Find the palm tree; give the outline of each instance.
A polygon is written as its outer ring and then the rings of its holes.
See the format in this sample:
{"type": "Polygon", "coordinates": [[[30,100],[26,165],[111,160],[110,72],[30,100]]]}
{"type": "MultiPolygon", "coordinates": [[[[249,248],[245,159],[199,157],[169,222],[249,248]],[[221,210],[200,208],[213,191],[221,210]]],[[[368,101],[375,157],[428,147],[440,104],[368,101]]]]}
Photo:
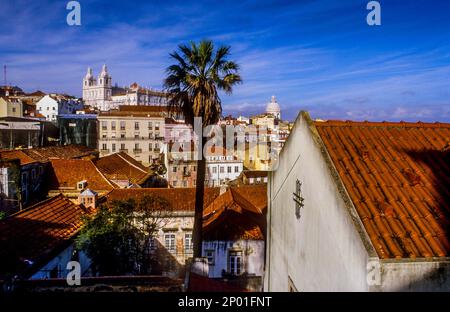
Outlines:
{"type": "MultiPolygon", "coordinates": [[[[226,60],[230,53],[230,46],[221,46],[215,51],[213,41],[205,40],[198,43],[192,42],[188,45],[179,45],[179,51],[175,51],[169,55],[176,63],[167,68],[167,76],[164,82],[165,91],[169,94],[169,111],[174,112],[182,111],[187,124],[194,126],[194,117],[201,117],[203,127],[215,124],[219,121],[222,113],[221,100],[217,92],[221,90],[228,94],[232,94],[232,87],[242,81],[238,73],[239,67],[235,62],[226,60]]],[[[201,257],[202,235],[202,224],[204,197],[204,190],[206,166],[206,160],[200,155],[197,165],[195,214],[193,234],[194,257],[201,257]]],[[[206,140],[202,140],[198,147],[200,153],[202,153],[206,140]]],[[[202,134],[197,133],[200,139],[202,134]]]]}

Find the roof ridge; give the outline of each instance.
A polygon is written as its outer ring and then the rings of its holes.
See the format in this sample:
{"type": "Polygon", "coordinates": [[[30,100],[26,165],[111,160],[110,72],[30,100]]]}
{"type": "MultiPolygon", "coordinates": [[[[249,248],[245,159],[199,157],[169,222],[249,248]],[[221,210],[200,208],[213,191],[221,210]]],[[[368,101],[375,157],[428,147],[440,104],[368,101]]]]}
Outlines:
{"type": "MultiPolygon", "coordinates": [[[[91,159],[86,160],[91,163],[95,169],[101,176],[104,180],[106,180],[109,185],[114,188],[116,187],[106,178],[106,177],[99,169],[94,163],[91,159]]],[[[85,159],[81,159],[79,160],[83,160],[85,159]]]]}
{"type": "Polygon", "coordinates": [[[137,166],[133,164],[129,161],[120,155],[120,153],[116,153],[117,155],[118,156],[132,166],[136,168],[142,172],[145,173],[149,173],[145,171],[137,166]]]}
{"type": "MultiPolygon", "coordinates": [[[[262,211],[251,202],[247,199],[241,194],[236,190],[238,188],[230,188],[231,194],[234,201],[240,205],[242,205],[241,200],[244,204],[245,205],[249,205],[255,209],[257,211],[262,214],[262,211]]],[[[247,210],[249,210],[245,207],[242,208],[244,208],[247,210]]]]}
{"type": "Polygon", "coordinates": [[[340,120],[329,120],[325,121],[313,121],[314,125],[319,127],[334,126],[368,126],[377,127],[375,126],[381,127],[392,126],[412,128],[418,127],[425,128],[435,128],[437,127],[450,128],[450,123],[441,122],[435,121],[437,122],[421,122],[423,121],[413,122],[401,121],[397,122],[387,121],[362,121],[340,120]]]}

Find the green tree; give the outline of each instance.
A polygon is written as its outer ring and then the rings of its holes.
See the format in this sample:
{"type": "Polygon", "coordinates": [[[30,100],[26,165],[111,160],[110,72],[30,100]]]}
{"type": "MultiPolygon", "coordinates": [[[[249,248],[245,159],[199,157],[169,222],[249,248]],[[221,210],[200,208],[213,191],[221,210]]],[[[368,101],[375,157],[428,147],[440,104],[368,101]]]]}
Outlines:
{"type": "Polygon", "coordinates": [[[76,243],[78,249],[85,251],[92,261],[92,268],[95,275],[149,274],[151,269],[150,264],[150,240],[165,223],[172,210],[170,203],[165,199],[154,196],[146,196],[138,200],[131,199],[124,201],[114,201],[110,204],[100,206],[95,215],[83,219],[84,224],[78,237],[76,243]]]}
{"type": "MultiPolygon", "coordinates": [[[[194,126],[194,117],[202,117],[202,126],[206,127],[217,123],[222,115],[222,106],[218,91],[221,90],[231,95],[233,86],[242,82],[239,72],[239,67],[235,62],[226,60],[230,53],[230,46],[221,46],[215,50],[212,41],[205,40],[198,43],[192,42],[188,45],[179,45],[179,51],[175,51],[169,55],[176,63],[167,68],[167,76],[164,82],[164,86],[169,95],[169,110],[173,112],[180,111],[184,114],[185,122],[194,126]]],[[[193,237],[194,249],[194,257],[201,257],[202,233],[202,218],[204,198],[204,187],[206,167],[206,160],[202,156],[198,161],[197,168],[195,214],[193,237]]],[[[205,144],[204,140],[201,140],[202,144],[198,147],[201,154],[205,144]]]]}

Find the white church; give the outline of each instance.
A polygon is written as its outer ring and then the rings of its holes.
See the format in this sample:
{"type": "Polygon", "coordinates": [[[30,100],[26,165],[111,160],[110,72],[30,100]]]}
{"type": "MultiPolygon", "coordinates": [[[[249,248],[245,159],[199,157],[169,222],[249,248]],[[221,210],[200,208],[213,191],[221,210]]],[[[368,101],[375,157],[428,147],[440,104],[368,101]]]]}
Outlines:
{"type": "Polygon", "coordinates": [[[83,79],[83,98],[85,105],[89,105],[102,111],[107,111],[113,109],[117,109],[121,105],[166,105],[166,97],[164,93],[139,86],[137,83],[133,83],[128,87],[124,87],[112,86],[112,78],[108,72],[107,66],[103,65],[102,69],[97,78],[94,77],[92,69],[89,67],[85,76],[83,79]]]}

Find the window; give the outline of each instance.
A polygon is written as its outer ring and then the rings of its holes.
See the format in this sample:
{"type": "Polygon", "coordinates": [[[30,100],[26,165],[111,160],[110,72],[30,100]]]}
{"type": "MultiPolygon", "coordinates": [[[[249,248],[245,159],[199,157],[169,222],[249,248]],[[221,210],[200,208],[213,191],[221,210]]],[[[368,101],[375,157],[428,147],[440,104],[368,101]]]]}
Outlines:
{"type": "Polygon", "coordinates": [[[218,168],[214,167],[213,166],[212,171],[215,175],[217,173],[217,169],[218,168]]]}
{"type": "Polygon", "coordinates": [[[159,122],[156,122],[155,125],[155,130],[158,131],[159,130],[159,126],[160,126],[159,122]]]}
{"type": "Polygon", "coordinates": [[[102,145],[102,150],[107,150],[107,145],[108,144],[104,143],[102,145]]]}
{"type": "Polygon", "coordinates": [[[135,150],[139,150],[139,143],[135,143],[135,150]]]}
{"type": "Polygon", "coordinates": [[[214,250],[206,250],[205,252],[205,256],[208,260],[208,264],[213,265],[214,265],[215,259],[214,254],[214,250]]]}
{"type": "Polygon", "coordinates": [[[192,171],[195,172],[196,170],[196,166],[192,166],[192,171]]]}
{"type": "Polygon", "coordinates": [[[229,166],[227,168],[227,173],[231,173],[232,172],[232,168],[233,167],[229,166]]]}
{"type": "Polygon", "coordinates": [[[125,124],[126,126],[125,121],[120,121],[120,130],[123,130],[121,131],[125,130],[125,124]]]}
{"type": "Polygon", "coordinates": [[[121,150],[125,150],[126,148],[125,149],[125,145],[123,142],[121,145],[121,150]]]}
{"type": "Polygon", "coordinates": [[[112,145],[112,152],[115,152],[116,150],[116,145],[114,142],[112,145]]]}
{"type": "Polygon", "coordinates": [[[185,252],[188,253],[193,251],[193,244],[192,237],[192,233],[185,233],[185,252]]]}
{"type": "Polygon", "coordinates": [[[177,172],[177,168],[175,165],[173,168],[173,173],[176,173],[177,172]]]}
{"type": "Polygon", "coordinates": [[[152,143],[149,143],[149,151],[152,151],[153,148],[152,143]]]}
{"type": "Polygon", "coordinates": [[[102,136],[103,139],[106,139],[107,137],[106,133],[105,135],[104,133],[102,136]]]}
{"type": "Polygon", "coordinates": [[[242,252],[240,251],[230,251],[229,254],[229,273],[233,275],[240,275],[242,270],[242,252]]]}
{"type": "Polygon", "coordinates": [[[224,173],[224,167],[220,167],[220,173],[224,173]]]}
{"type": "Polygon", "coordinates": [[[135,122],[135,128],[134,126],[135,130],[139,130],[139,122],[135,122]]]}
{"type": "Polygon", "coordinates": [[[176,251],[175,240],[175,233],[167,233],[164,235],[165,243],[165,247],[169,252],[173,253],[176,251]]]}
{"type": "Polygon", "coordinates": [[[116,129],[116,123],[117,122],[113,121],[111,123],[111,130],[115,131],[116,129]]]}
{"type": "Polygon", "coordinates": [[[16,108],[14,108],[16,107],[12,108],[12,112],[15,113],[16,112],[16,108]]]}
{"type": "Polygon", "coordinates": [[[121,138],[124,139],[125,138],[125,134],[121,134],[121,138]]]}
{"type": "Polygon", "coordinates": [[[135,134],[134,137],[135,139],[139,139],[139,134],[135,134]]]}
{"type": "Polygon", "coordinates": [[[148,129],[151,130],[153,126],[152,127],[152,122],[148,122],[148,129]]]}
{"type": "Polygon", "coordinates": [[[239,171],[239,166],[235,166],[235,173],[238,173],[239,171]]]}
{"type": "Polygon", "coordinates": [[[32,173],[31,174],[32,180],[35,180],[36,178],[36,170],[34,169],[32,169],[32,173]]]}
{"type": "Polygon", "coordinates": [[[102,130],[107,130],[107,122],[106,121],[102,121],[101,123],[102,127],[102,130]]]}
{"type": "Polygon", "coordinates": [[[187,187],[187,181],[185,180],[183,180],[183,187],[187,187]]]}
{"type": "Polygon", "coordinates": [[[177,182],[175,179],[172,184],[173,184],[174,188],[175,187],[177,186],[177,182]]]}

